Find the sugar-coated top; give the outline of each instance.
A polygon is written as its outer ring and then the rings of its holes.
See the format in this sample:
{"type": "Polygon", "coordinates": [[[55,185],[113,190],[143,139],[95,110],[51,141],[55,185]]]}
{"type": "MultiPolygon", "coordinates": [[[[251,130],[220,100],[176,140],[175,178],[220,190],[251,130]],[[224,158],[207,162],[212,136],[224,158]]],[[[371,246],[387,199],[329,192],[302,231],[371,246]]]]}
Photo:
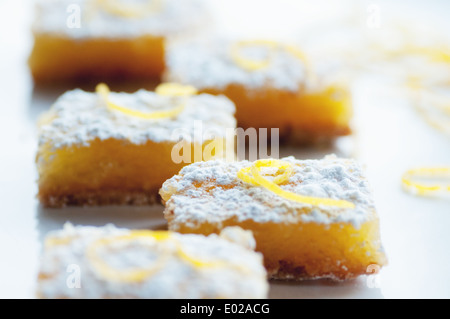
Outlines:
{"type": "Polygon", "coordinates": [[[296,92],[306,90],[310,91],[321,90],[330,85],[346,85],[341,68],[341,64],[338,60],[329,58],[317,60],[306,52],[302,52],[302,47],[295,44],[275,41],[265,41],[272,44],[275,48],[262,44],[256,44],[264,41],[233,38],[229,36],[216,35],[182,41],[172,41],[168,47],[166,53],[166,60],[167,68],[164,76],[166,81],[172,81],[192,85],[200,89],[223,89],[232,84],[241,85],[249,89],[264,89],[268,87],[280,90],[296,92]],[[264,67],[254,70],[249,70],[236,62],[236,43],[244,43],[238,51],[238,56],[248,61],[269,62],[264,67]],[[254,41],[256,45],[245,45],[245,43],[254,41]]]}
{"type": "Polygon", "coordinates": [[[37,0],[36,20],[33,26],[34,33],[60,35],[73,38],[124,38],[137,37],[145,35],[164,36],[174,36],[197,30],[209,20],[209,14],[208,1],[200,0],[134,0],[130,1],[102,0],[37,0]],[[139,16],[124,16],[113,12],[117,10],[107,10],[112,6],[120,4],[125,12],[132,5],[142,6],[151,2],[155,3],[155,10],[151,7],[138,11],[139,16]]]}
{"type": "Polygon", "coordinates": [[[63,230],[53,232],[48,235],[41,260],[40,275],[37,293],[40,298],[164,298],[184,298],[188,299],[207,298],[266,298],[268,290],[265,269],[262,262],[262,255],[253,250],[255,244],[252,234],[237,227],[226,228],[220,235],[211,235],[207,237],[200,235],[184,235],[170,232],[170,240],[158,241],[150,237],[133,238],[132,240],[110,240],[132,234],[133,231],[109,225],[103,227],[77,226],[66,224],[63,230]],[[94,264],[90,253],[94,244],[106,239],[106,245],[96,246],[95,254],[107,268],[116,271],[143,270],[158,266],[157,270],[141,280],[131,282],[109,278],[94,264]],[[69,287],[68,282],[76,284],[76,277],[71,277],[74,281],[69,281],[68,276],[75,276],[77,270],[80,277],[80,288],[69,287]],[[195,265],[189,258],[206,263],[204,267],[195,265]],[[180,249],[188,258],[181,258],[180,249]]]}
{"type": "MultiPolygon", "coordinates": [[[[198,162],[185,167],[177,175],[165,182],[160,191],[161,196],[166,202],[166,212],[173,213],[171,222],[171,229],[176,231],[177,225],[186,224],[194,227],[203,222],[219,223],[230,218],[236,218],[240,221],[251,220],[259,222],[311,222],[328,224],[341,222],[353,224],[355,228],[359,228],[361,224],[374,217],[375,208],[369,185],[359,164],[355,160],[338,158],[334,155],[330,155],[321,160],[298,160],[290,156],[281,160],[292,164],[294,171],[288,181],[280,186],[283,190],[306,196],[350,201],[356,208],[342,208],[322,205],[314,206],[286,199],[265,188],[247,183],[238,178],[238,171],[253,164],[247,161],[233,162],[218,161],[198,162]]],[[[269,167],[262,170],[262,174],[271,174],[273,169],[269,167]]]]}
{"type": "Polygon", "coordinates": [[[234,116],[235,106],[227,97],[203,94],[182,98],[163,96],[150,91],[140,90],[134,93],[110,93],[110,100],[118,105],[142,112],[147,112],[171,110],[182,104],[186,106],[176,117],[151,120],[133,116],[108,108],[102,97],[95,93],[87,92],[78,89],[67,92],[60,97],[45,116],[49,121],[40,128],[40,145],[49,144],[54,148],[60,148],[75,145],[87,145],[95,139],[105,140],[110,138],[127,140],[135,144],[142,144],[150,140],[156,142],[176,142],[181,139],[199,142],[212,137],[225,137],[227,129],[233,129],[237,126],[234,116]]]}
{"type": "MultiPolygon", "coordinates": [[[[219,37],[214,39],[208,38],[189,41],[178,41],[171,44],[168,48],[166,55],[167,70],[166,74],[167,80],[193,85],[200,89],[213,88],[224,88],[231,84],[238,84],[253,88],[263,88],[266,84],[281,89],[295,91],[303,88],[305,84],[306,72],[304,63],[287,51],[281,50],[276,50],[275,54],[271,55],[271,63],[263,69],[250,71],[238,65],[233,59],[231,53],[232,46],[235,41],[225,37],[219,37]]],[[[265,46],[256,46],[242,49],[242,54],[246,57],[259,61],[266,59],[270,54],[265,46]]]]}

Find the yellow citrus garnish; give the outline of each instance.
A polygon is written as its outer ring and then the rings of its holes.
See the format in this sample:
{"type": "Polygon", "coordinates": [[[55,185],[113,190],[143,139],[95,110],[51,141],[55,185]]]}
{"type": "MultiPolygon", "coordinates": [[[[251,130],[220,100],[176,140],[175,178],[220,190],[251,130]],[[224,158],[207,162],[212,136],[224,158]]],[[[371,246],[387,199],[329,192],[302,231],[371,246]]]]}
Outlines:
{"type": "Polygon", "coordinates": [[[47,249],[48,248],[56,246],[61,246],[66,245],[73,241],[75,239],[72,237],[61,237],[63,238],[55,237],[48,237],[45,241],[44,245],[47,249]]]}
{"type": "Polygon", "coordinates": [[[422,117],[425,121],[429,125],[435,129],[444,133],[449,134],[450,132],[450,119],[447,114],[443,116],[445,117],[438,117],[430,110],[426,108],[420,106],[416,106],[417,111],[422,117]]]}
{"type": "Polygon", "coordinates": [[[196,267],[197,268],[210,268],[221,267],[225,265],[226,265],[226,263],[219,261],[205,261],[197,259],[193,257],[188,254],[182,249],[180,245],[178,245],[177,253],[180,258],[196,267]]]}
{"type": "Polygon", "coordinates": [[[189,254],[182,248],[181,243],[177,242],[177,250],[176,252],[179,257],[186,262],[191,265],[198,269],[205,268],[210,268],[231,267],[237,269],[243,272],[249,272],[249,269],[243,265],[234,263],[227,262],[226,260],[202,260],[197,257],[193,256],[189,254]]]}
{"type": "Polygon", "coordinates": [[[344,208],[353,208],[356,206],[352,203],[344,200],[337,200],[326,198],[320,198],[305,196],[283,190],[283,189],[278,185],[288,181],[289,177],[293,174],[293,166],[289,163],[272,159],[265,160],[258,160],[250,167],[241,169],[238,173],[238,177],[245,182],[257,186],[261,186],[276,194],[281,197],[286,199],[316,206],[319,205],[330,206],[344,208]],[[271,181],[263,177],[260,172],[263,167],[269,167],[276,168],[283,171],[283,174],[277,176],[271,181]]]}
{"type": "Polygon", "coordinates": [[[417,77],[409,77],[406,84],[412,95],[411,98],[415,109],[430,126],[446,134],[450,134],[450,102],[431,89],[427,89],[417,77]]]}
{"type": "MultiPolygon", "coordinates": [[[[127,107],[118,105],[111,101],[109,97],[110,91],[107,85],[103,83],[99,83],[96,88],[96,91],[102,98],[105,102],[108,108],[112,110],[118,111],[129,116],[136,117],[143,119],[150,120],[155,120],[171,118],[176,116],[181,113],[184,109],[186,103],[182,103],[178,106],[170,110],[166,111],[143,112],[131,109],[127,107]]],[[[168,83],[166,84],[162,84],[155,89],[156,93],[163,96],[180,97],[186,98],[192,95],[197,94],[197,90],[190,86],[185,86],[177,84],[168,83]]]]}
{"type": "Polygon", "coordinates": [[[147,279],[164,267],[169,257],[175,253],[180,259],[197,268],[209,268],[222,267],[228,264],[222,261],[206,261],[200,260],[186,253],[183,249],[181,243],[172,236],[170,232],[166,231],[155,231],[143,230],[141,231],[133,231],[128,234],[98,240],[91,244],[86,250],[86,254],[91,264],[100,276],[107,280],[132,283],[137,282],[141,282],[147,279]],[[101,247],[106,247],[118,242],[129,242],[142,239],[150,239],[155,239],[155,244],[162,242],[169,242],[173,243],[174,250],[167,247],[163,250],[157,260],[148,267],[144,268],[118,269],[112,267],[106,263],[104,259],[100,258],[98,251],[101,247]]]}
{"type": "Polygon", "coordinates": [[[402,178],[402,182],[403,188],[407,191],[418,195],[425,196],[431,193],[442,192],[450,192],[450,167],[425,167],[423,168],[418,168],[409,170],[403,174],[402,178]],[[447,180],[447,184],[441,184],[443,185],[435,184],[430,184],[413,181],[418,178],[437,179],[447,180]]]}
{"type": "Polygon", "coordinates": [[[389,50],[385,51],[386,57],[397,58],[402,58],[415,55],[424,57],[428,58],[431,62],[437,62],[450,63],[450,52],[449,48],[440,47],[442,48],[421,46],[417,45],[408,44],[396,50],[389,50]]]}
{"type": "Polygon", "coordinates": [[[263,69],[269,67],[272,62],[277,50],[283,50],[289,53],[304,63],[307,72],[307,76],[311,78],[313,76],[309,62],[305,54],[294,46],[290,45],[286,45],[275,41],[267,40],[248,40],[246,41],[239,41],[233,44],[231,48],[231,56],[235,63],[242,68],[251,71],[255,71],[263,69]],[[257,60],[249,58],[244,57],[241,52],[243,48],[247,47],[261,47],[266,48],[268,52],[266,58],[262,60],[257,60]]]}
{"type": "Polygon", "coordinates": [[[176,83],[163,83],[159,85],[158,85],[154,92],[158,94],[158,95],[165,96],[182,97],[186,97],[198,94],[198,92],[196,88],[192,86],[188,85],[184,85],[176,83]]]}
{"type": "Polygon", "coordinates": [[[254,40],[252,41],[240,41],[233,44],[231,50],[231,56],[236,64],[245,69],[252,71],[259,70],[265,68],[269,66],[273,58],[274,51],[278,48],[279,44],[275,41],[263,40],[254,40]],[[241,53],[242,48],[250,46],[260,46],[264,47],[268,49],[268,53],[266,59],[260,61],[243,57],[241,53]]]}
{"type": "Polygon", "coordinates": [[[255,185],[258,185],[253,176],[248,175],[252,171],[252,167],[259,169],[263,167],[270,167],[277,168],[279,172],[280,170],[285,171],[280,175],[276,176],[273,181],[276,184],[281,184],[288,181],[289,177],[293,174],[293,169],[291,164],[286,162],[281,161],[272,159],[266,159],[262,160],[259,160],[254,163],[253,166],[241,169],[238,173],[238,177],[245,182],[255,185]]]}
{"type": "Polygon", "coordinates": [[[87,249],[86,254],[91,264],[98,273],[104,278],[111,281],[128,282],[141,282],[145,280],[161,269],[170,255],[168,250],[162,253],[154,263],[150,267],[144,268],[122,269],[116,269],[107,264],[103,259],[99,257],[98,251],[100,248],[109,246],[114,243],[121,242],[129,242],[135,240],[152,238],[157,242],[165,241],[170,239],[170,233],[165,231],[147,231],[133,231],[129,234],[102,239],[100,239],[91,244],[87,249]]]}
{"type": "Polygon", "coordinates": [[[108,13],[126,18],[143,18],[149,15],[160,12],[162,7],[162,0],[146,0],[139,4],[137,3],[127,3],[123,0],[96,0],[96,4],[108,13]]]}

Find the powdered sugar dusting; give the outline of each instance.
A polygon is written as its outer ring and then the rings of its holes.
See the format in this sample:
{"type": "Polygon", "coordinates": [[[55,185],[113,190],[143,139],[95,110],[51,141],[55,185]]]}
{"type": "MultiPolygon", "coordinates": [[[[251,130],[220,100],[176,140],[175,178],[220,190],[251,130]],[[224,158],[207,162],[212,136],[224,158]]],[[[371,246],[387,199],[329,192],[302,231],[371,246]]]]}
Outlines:
{"type": "MultiPolygon", "coordinates": [[[[129,18],[109,13],[99,6],[95,0],[38,0],[37,5],[37,16],[33,28],[34,33],[60,35],[72,38],[130,38],[148,35],[159,36],[174,36],[196,30],[205,25],[206,21],[209,21],[210,10],[207,5],[209,1],[195,0],[162,0],[160,9],[141,18],[129,18]],[[69,27],[67,22],[71,14],[75,14],[75,11],[70,11],[74,4],[80,9],[80,27],[69,27]]],[[[148,3],[148,0],[121,1],[126,7],[130,2],[139,3],[148,3]]]]}
{"type": "Polygon", "coordinates": [[[226,128],[236,128],[236,122],[234,115],[235,108],[233,103],[224,96],[215,96],[204,94],[189,97],[187,100],[180,100],[175,98],[157,95],[153,92],[141,90],[131,94],[125,93],[110,93],[110,99],[117,104],[135,110],[146,112],[169,110],[182,103],[185,105],[183,111],[174,118],[155,120],[149,120],[135,117],[107,108],[103,99],[98,94],[79,90],[74,90],[66,93],[57,100],[48,115],[53,120],[40,128],[40,145],[48,143],[54,148],[60,148],[75,145],[88,145],[94,139],[106,140],[111,138],[128,141],[135,144],[142,144],[150,140],[157,142],[177,142],[181,138],[199,142],[208,137],[195,133],[199,130],[198,126],[200,122],[202,130],[216,137],[226,137],[226,128]]]}
{"type": "Polygon", "coordinates": [[[264,89],[268,87],[284,91],[299,92],[305,91],[312,92],[323,90],[329,86],[345,86],[349,83],[344,71],[343,63],[337,59],[329,56],[316,59],[313,51],[294,42],[279,42],[279,48],[271,52],[266,47],[259,45],[244,47],[241,51],[242,57],[256,61],[269,61],[267,66],[258,70],[247,70],[238,65],[232,56],[232,46],[240,40],[249,40],[214,34],[214,36],[205,36],[183,41],[172,41],[168,46],[166,52],[166,61],[167,67],[164,77],[167,81],[173,81],[194,86],[200,89],[223,89],[230,85],[241,85],[248,89],[264,89]],[[301,52],[305,58],[301,59],[289,50],[280,47],[291,48],[301,52]]]}
{"type": "Polygon", "coordinates": [[[281,159],[293,164],[294,170],[294,175],[290,177],[288,183],[280,186],[284,190],[307,196],[346,200],[355,204],[355,209],[322,206],[314,207],[310,205],[284,199],[262,187],[250,185],[240,180],[237,176],[238,171],[252,164],[246,161],[228,163],[221,161],[201,162],[190,165],[182,169],[178,175],[165,182],[160,192],[168,207],[174,215],[171,224],[176,228],[178,224],[188,223],[190,225],[207,221],[217,223],[235,216],[239,221],[251,219],[260,222],[293,222],[297,221],[322,223],[327,224],[340,222],[353,224],[355,228],[359,228],[361,224],[372,218],[375,208],[370,189],[360,165],[354,160],[337,158],[333,155],[320,160],[298,160],[291,157],[281,159]],[[204,183],[199,187],[195,187],[200,183],[204,183]]]}
{"type": "MultiPolygon", "coordinates": [[[[306,73],[304,63],[290,53],[283,50],[276,50],[268,67],[260,70],[249,71],[238,66],[231,56],[231,47],[235,40],[222,37],[215,39],[197,39],[193,41],[174,42],[168,48],[166,55],[167,71],[165,76],[167,80],[193,85],[200,89],[213,88],[224,88],[231,84],[239,84],[251,88],[262,88],[268,85],[283,90],[296,91],[301,90],[305,84],[306,73]]],[[[243,51],[246,57],[260,61],[267,58],[267,48],[256,46],[243,51]]]]}
{"type": "MultiPolygon", "coordinates": [[[[182,259],[174,252],[164,261],[164,265],[154,274],[143,281],[131,283],[108,280],[96,271],[86,253],[89,246],[97,240],[130,234],[130,230],[117,228],[112,225],[101,227],[81,226],[75,227],[68,223],[62,230],[51,233],[48,237],[62,240],[69,239],[66,243],[46,247],[41,262],[38,295],[44,298],[185,298],[266,298],[268,290],[265,270],[262,263],[262,255],[246,248],[238,242],[231,242],[220,236],[184,235],[173,233],[173,240],[153,244],[149,238],[124,242],[114,242],[108,247],[97,250],[104,263],[115,269],[145,268],[155,264],[156,260],[166,251],[175,251],[174,240],[188,254],[200,259],[223,263],[222,267],[196,267],[182,259]],[[71,265],[77,265],[81,273],[81,288],[71,289],[67,284],[68,273],[66,268],[71,265]]],[[[238,241],[241,237],[245,239],[241,244],[248,245],[247,233],[240,229],[226,229],[227,235],[238,241]]]]}

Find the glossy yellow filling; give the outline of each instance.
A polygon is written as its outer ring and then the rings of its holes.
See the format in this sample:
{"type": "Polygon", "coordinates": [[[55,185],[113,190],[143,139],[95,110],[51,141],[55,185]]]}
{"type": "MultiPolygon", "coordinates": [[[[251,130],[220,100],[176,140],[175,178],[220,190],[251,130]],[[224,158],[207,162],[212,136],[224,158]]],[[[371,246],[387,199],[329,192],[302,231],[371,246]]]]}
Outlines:
{"type": "MultiPolygon", "coordinates": [[[[158,143],[150,140],[143,144],[137,144],[111,138],[106,140],[95,139],[87,146],[76,145],[57,149],[53,149],[51,144],[42,145],[38,151],[37,162],[39,177],[39,190],[38,197],[46,206],[52,206],[50,199],[55,198],[64,198],[73,199],[75,205],[79,196],[83,197],[90,196],[99,197],[131,194],[157,195],[160,187],[169,178],[178,173],[181,168],[190,162],[174,163],[171,159],[175,142],[164,142],[158,143]]],[[[184,146],[184,150],[191,150],[189,158],[193,163],[197,158],[209,160],[221,154],[213,152],[209,153],[204,151],[213,141],[205,141],[202,145],[188,142],[184,146]]],[[[224,140],[222,145],[227,145],[224,140]]]]}
{"type": "Polygon", "coordinates": [[[298,92],[283,91],[269,87],[253,90],[237,84],[232,84],[223,89],[210,88],[201,90],[206,93],[222,94],[231,99],[236,104],[236,117],[239,127],[245,128],[279,128],[280,138],[289,137],[293,134],[304,136],[306,142],[315,137],[331,138],[351,134],[351,121],[353,114],[350,92],[346,88],[339,86],[331,86],[321,90],[308,92],[300,88],[298,92]]]}
{"type": "Polygon", "coordinates": [[[298,279],[327,278],[342,280],[352,278],[366,274],[369,266],[374,265],[381,267],[387,264],[387,260],[381,245],[378,219],[374,213],[372,218],[356,229],[352,224],[342,223],[327,224],[295,222],[289,223],[277,223],[271,222],[259,223],[252,220],[239,221],[235,217],[223,221],[219,224],[211,223],[206,220],[196,224],[184,223],[176,224],[168,218],[170,230],[182,233],[193,233],[207,235],[213,233],[218,233],[224,228],[230,226],[238,226],[247,230],[251,230],[256,241],[256,250],[262,253],[264,257],[264,263],[270,277],[277,278],[294,278],[298,279]]]}

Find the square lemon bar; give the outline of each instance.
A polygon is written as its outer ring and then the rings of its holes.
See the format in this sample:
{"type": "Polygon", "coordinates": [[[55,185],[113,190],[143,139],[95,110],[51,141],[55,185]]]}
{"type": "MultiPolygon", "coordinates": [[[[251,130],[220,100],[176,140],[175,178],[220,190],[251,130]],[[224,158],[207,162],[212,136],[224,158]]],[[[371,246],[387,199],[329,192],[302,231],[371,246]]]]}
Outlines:
{"type": "Polygon", "coordinates": [[[62,298],[67,299],[131,299],[163,299],[266,298],[268,291],[267,278],[261,255],[254,251],[254,240],[250,232],[234,227],[224,229],[220,235],[211,235],[207,237],[199,235],[184,235],[167,231],[133,230],[118,228],[113,225],[107,225],[102,227],[78,226],[66,224],[62,230],[54,231],[47,235],[45,242],[38,276],[37,297],[44,299],[62,298]]]}
{"type": "Polygon", "coordinates": [[[106,81],[125,78],[136,79],[159,79],[165,67],[164,57],[166,44],[170,40],[181,36],[186,37],[199,32],[209,20],[209,11],[206,0],[141,0],[137,1],[97,0],[38,0],[32,29],[34,37],[34,44],[29,60],[29,64],[33,78],[38,83],[93,79],[97,81],[106,81]]]}
{"type": "Polygon", "coordinates": [[[281,160],[267,159],[254,162],[243,161],[235,162],[215,161],[195,163],[185,167],[175,176],[164,183],[160,193],[166,205],[164,215],[172,232],[203,234],[219,233],[224,227],[237,226],[252,232],[256,241],[256,250],[261,252],[270,278],[295,280],[327,278],[338,281],[353,278],[368,273],[371,269],[384,266],[387,262],[380,238],[379,220],[369,186],[361,167],[354,160],[338,158],[332,155],[320,160],[298,160],[290,156],[281,160]]]}
{"type": "Polygon", "coordinates": [[[209,38],[186,41],[176,41],[169,46],[166,55],[167,67],[163,78],[167,81],[174,81],[195,86],[201,91],[216,94],[224,94],[236,104],[236,115],[238,126],[245,129],[250,128],[278,128],[280,137],[284,141],[302,144],[312,144],[332,141],[337,137],[352,134],[351,123],[353,111],[349,85],[337,63],[330,61],[313,61],[296,46],[279,42],[264,40],[232,40],[223,37],[209,38]]]}
{"type": "Polygon", "coordinates": [[[233,150],[234,140],[227,135],[227,130],[236,126],[233,103],[225,97],[202,94],[197,95],[194,88],[166,82],[157,87],[155,91],[140,90],[134,93],[110,92],[106,84],[99,84],[96,92],[86,92],[78,89],[67,92],[58,99],[47,113],[43,114],[39,122],[39,145],[36,159],[39,177],[38,181],[39,187],[38,198],[45,207],[58,207],[69,205],[149,204],[158,201],[158,192],[164,181],[174,175],[184,166],[194,161],[222,158],[227,150],[233,150]]]}

